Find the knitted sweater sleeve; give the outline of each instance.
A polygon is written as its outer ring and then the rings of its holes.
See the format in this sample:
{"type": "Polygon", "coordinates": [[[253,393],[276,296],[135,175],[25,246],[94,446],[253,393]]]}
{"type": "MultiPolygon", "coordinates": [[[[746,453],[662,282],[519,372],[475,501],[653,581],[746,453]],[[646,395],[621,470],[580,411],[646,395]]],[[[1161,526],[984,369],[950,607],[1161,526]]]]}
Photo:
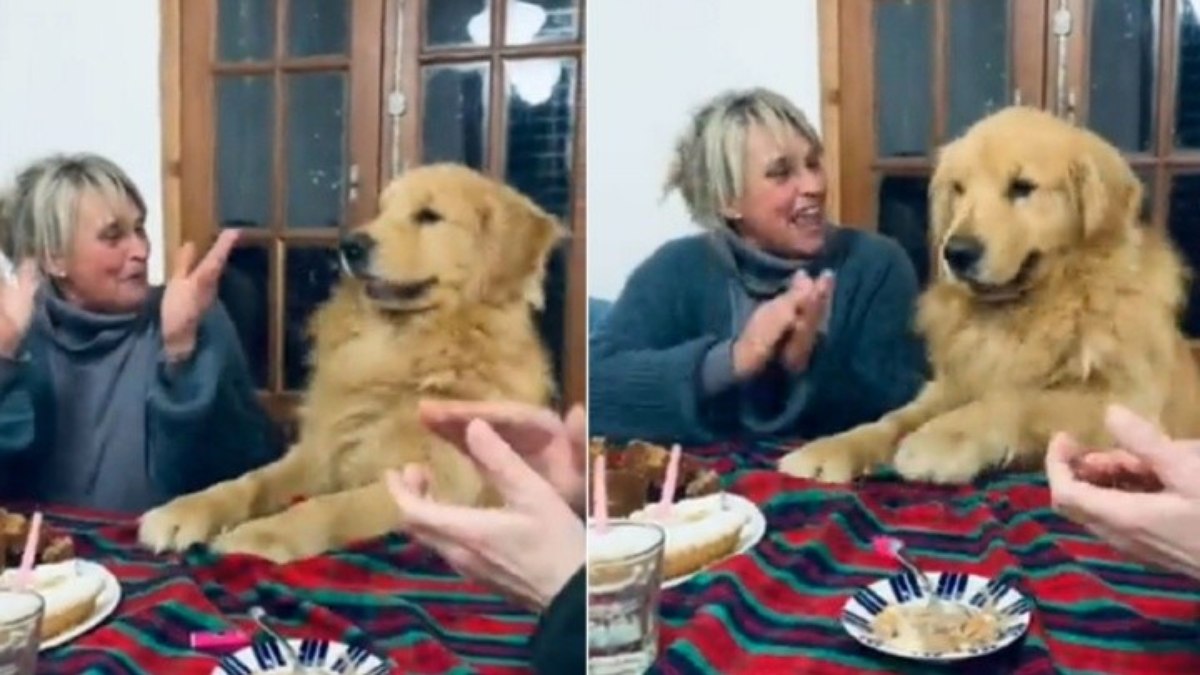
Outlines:
{"type": "Polygon", "coordinates": [[[700,382],[702,364],[710,349],[724,338],[694,330],[695,295],[702,283],[698,262],[682,246],[666,244],[633,271],[623,291],[589,341],[589,422],[592,434],[620,442],[633,439],[687,443],[711,442],[712,437],[703,420],[704,398],[700,382]]]}

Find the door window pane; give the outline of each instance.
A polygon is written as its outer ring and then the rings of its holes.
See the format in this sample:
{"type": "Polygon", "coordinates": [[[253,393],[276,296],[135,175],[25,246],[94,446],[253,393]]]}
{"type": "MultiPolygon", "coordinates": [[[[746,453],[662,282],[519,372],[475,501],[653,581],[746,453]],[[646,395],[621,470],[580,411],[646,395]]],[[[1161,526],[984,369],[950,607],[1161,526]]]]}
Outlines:
{"type": "Polygon", "coordinates": [[[425,0],[425,46],[429,48],[486,47],[491,45],[490,1],[485,0],[425,0]]]}
{"type": "Polygon", "coordinates": [[[272,185],[271,177],[274,91],[271,76],[222,76],[217,79],[216,92],[217,133],[216,144],[216,160],[217,214],[222,227],[266,227],[270,224],[272,185]]]}
{"type": "Polygon", "coordinates": [[[896,240],[907,253],[916,271],[919,283],[923,288],[930,279],[931,254],[928,243],[929,211],[927,190],[929,183],[929,176],[883,175],[879,181],[878,214],[879,232],[896,240]]]}
{"type": "Polygon", "coordinates": [[[218,57],[222,62],[241,61],[270,60],[274,54],[275,16],[275,0],[219,0],[217,19],[218,41],[218,57]]]}
{"type": "Polygon", "coordinates": [[[534,43],[574,41],[577,37],[579,13],[578,0],[507,0],[506,15],[506,42],[510,45],[518,45],[534,43]]]}
{"type": "Polygon", "coordinates": [[[507,136],[506,179],[515,187],[529,196],[542,207],[565,221],[569,215],[571,176],[575,119],[576,63],[574,58],[513,60],[505,63],[507,94],[507,136]]]}
{"type": "Polygon", "coordinates": [[[440,161],[458,162],[480,170],[487,164],[488,130],[489,63],[476,63],[429,66],[423,69],[424,91],[424,112],[422,120],[422,154],[425,164],[440,161]]]}
{"type": "Polygon", "coordinates": [[[338,54],[346,53],[349,36],[350,3],[346,0],[290,0],[288,48],[292,56],[308,56],[338,54]]]}
{"type": "Polygon", "coordinates": [[[1091,4],[1091,35],[1090,40],[1088,126],[1125,151],[1147,151],[1153,146],[1157,27],[1157,3],[1144,0],[1100,0],[1091,4]]]}
{"type": "Polygon", "coordinates": [[[969,2],[948,2],[949,16],[947,74],[948,98],[947,138],[957,137],[975,122],[1009,103],[1012,86],[1010,79],[1010,18],[1011,12],[1009,0],[973,0],[969,2]]]}
{"type": "Polygon", "coordinates": [[[1200,4],[1192,0],[1180,0],[1179,11],[1179,50],[1175,139],[1178,147],[1190,149],[1200,149],[1200,4]]]}
{"type": "MultiPolygon", "coordinates": [[[[1186,263],[1194,270],[1200,268],[1200,224],[1195,215],[1200,212],[1200,174],[1174,175],[1171,185],[1170,193],[1168,226],[1170,234],[1185,258],[1186,263]]],[[[1188,295],[1188,302],[1183,321],[1183,327],[1189,337],[1200,337],[1200,276],[1195,276],[1192,280],[1188,295]]]]}
{"type": "Polygon", "coordinates": [[[287,249],[285,270],[286,280],[284,354],[284,387],[288,390],[299,390],[305,387],[310,371],[309,356],[312,344],[309,334],[309,321],[315,309],[329,299],[339,277],[338,257],[336,250],[329,248],[303,247],[292,247],[287,249]]]}
{"type": "Polygon", "coordinates": [[[933,102],[929,83],[933,81],[933,3],[928,0],[888,0],[875,4],[875,53],[877,134],[878,154],[885,157],[922,156],[927,154],[932,138],[933,102]]]}
{"type": "Polygon", "coordinates": [[[287,208],[288,227],[337,227],[342,221],[342,212],[346,167],[346,75],[342,72],[290,74],[288,82],[287,208]]]}

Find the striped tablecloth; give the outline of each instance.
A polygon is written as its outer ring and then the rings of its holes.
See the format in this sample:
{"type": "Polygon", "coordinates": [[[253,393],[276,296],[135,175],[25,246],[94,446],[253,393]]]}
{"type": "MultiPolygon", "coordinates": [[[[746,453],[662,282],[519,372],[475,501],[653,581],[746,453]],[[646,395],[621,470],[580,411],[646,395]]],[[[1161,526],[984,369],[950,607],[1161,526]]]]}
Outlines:
{"type": "Polygon", "coordinates": [[[1045,479],[1035,473],[986,479],[971,487],[941,487],[907,484],[885,478],[869,480],[851,488],[820,485],[765,470],[778,450],[729,444],[690,451],[711,461],[728,478],[728,489],[757,502],[768,520],[767,536],[753,550],[662,594],[662,653],[652,673],[690,673],[818,674],[947,672],[1036,674],[1041,673],[1200,673],[1200,583],[1172,574],[1154,572],[1132,562],[1051,511],[1045,479]],[[895,570],[895,566],[871,551],[870,538],[883,534],[900,537],[917,562],[924,567],[992,576],[1004,572],[1034,604],[1033,622],[1027,636],[1003,652],[950,669],[900,660],[860,647],[841,627],[838,616],[850,592],[895,570]]]}
{"type": "Polygon", "coordinates": [[[392,659],[397,673],[529,673],[527,642],[537,618],[454,573],[433,552],[396,535],[342,552],[282,566],[243,556],[218,557],[201,551],[181,557],[156,556],[136,546],[134,522],[93,513],[49,509],[46,521],[72,533],[80,556],[106,565],[121,581],[124,597],[113,616],[103,625],[72,642],[41,654],[39,673],[71,675],[121,673],[164,675],[209,674],[217,664],[217,657],[188,647],[192,631],[250,630],[253,624],[246,614],[251,605],[265,608],[279,631],[288,636],[336,639],[392,659]]]}

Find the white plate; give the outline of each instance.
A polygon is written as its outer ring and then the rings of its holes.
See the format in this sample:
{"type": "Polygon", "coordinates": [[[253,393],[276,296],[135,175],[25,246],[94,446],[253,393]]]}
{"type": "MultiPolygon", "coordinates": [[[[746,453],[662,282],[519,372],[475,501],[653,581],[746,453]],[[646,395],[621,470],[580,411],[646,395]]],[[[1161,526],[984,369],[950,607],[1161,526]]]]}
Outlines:
{"type": "Polygon", "coordinates": [[[665,589],[674,587],[684,583],[709,567],[737,555],[743,554],[757,544],[765,536],[766,522],[763,512],[754,503],[742,496],[728,492],[723,494],[727,505],[748,515],[748,519],[742,528],[738,546],[734,552],[724,558],[714,561],[704,568],[695,572],[670,579],[663,582],[661,587],[665,589]]]}
{"type": "Polygon", "coordinates": [[[980,607],[996,597],[996,608],[1008,622],[995,641],[969,650],[935,653],[910,651],[883,641],[874,636],[870,626],[875,617],[888,606],[928,602],[916,576],[907,571],[878,581],[858,590],[844,605],[841,620],[843,626],[851,636],[867,647],[894,656],[928,662],[949,662],[978,657],[998,651],[1011,644],[1027,631],[1031,620],[1032,604],[1017,590],[1006,583],[993,581],[981,576],[946,572],[925,572],[939,600],[964,606],[980,607]]]}
{"type": "MultiPolygon", "coordinates": [[[[352,673],[356,675],[386,675],[390,672],[388,663],[376,656],[360,648],[348,646],[342,642],[310,639],[288,639],[289,643],[298,655],[301,665],[310,668],[323,668],[313,673],[352,673]]],[[[287,672],[282,669],[287,662],[280,643],[272,638],[264,638],[232,654],[224,656],[210,675],[253,675],[276,672],[287,672]]]]}
{"type": "Polygon", "coordinates": [[[116,577],[103,565],[89,560],[75,559],[77,572],[81,575],[100,577],[103,585],[99,594],[92,614],[85,621],[47,641],[41,643],[39,651],[53,648],[74,640],[97,626],[113,613],[120,602],[122,595],[121,587],[116,577]]]}

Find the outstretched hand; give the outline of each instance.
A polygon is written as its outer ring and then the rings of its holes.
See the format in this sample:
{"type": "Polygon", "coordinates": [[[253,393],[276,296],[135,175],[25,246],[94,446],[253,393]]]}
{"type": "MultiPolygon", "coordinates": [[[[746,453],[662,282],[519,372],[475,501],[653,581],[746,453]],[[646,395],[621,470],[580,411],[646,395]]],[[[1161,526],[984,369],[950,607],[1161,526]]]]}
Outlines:
{"type": "Polygon", "coordinates": [[[202,317],[212,304],[217,292],[219,280],[227,260],[238,239],[240,232],[236,230],[224,230],[200,263],[193,268],[196,247],[190,242],[185,243],[177,253],[172,276],[165,288],[161,309],[162,331],[164,350],[170,360],[186,359],[194,351],[198,326],[202,317]]]}
{"type": "Polygon", "coordinates": [[[39,275],[36,263],[31,260],[26,260],[21,263],[12,277],[0,281],[0,356],[11,358],[15,357],[31,322],[35,303],[35,297],[39,284],[39,275]]]}
{"type": "Polygon", "coordinates": [[[438,552],[457,572],[487,585],[533,610],[543,610],[584,563],[586,540],[583,522],[561,498],[555,488],[530,467],[488,423],[476,419],[465,428],[465,445],[487,482],[497,489],[506,505],[502,508],[475,508],[439,503],[428,495],[429,475],[418,465],[408,465],[403,472],[389,471],[385,477],[386,484],[401,513],[405,531],[438,552]]]}
{"type": "Polygon", "coordinates": [[[1112,406],[1106,416],[1106,425],[1119,446],[1116,451],[1105,453],[1090,452],[1066,434],[1059,434],[1051,441],[1046,460],[1046,470],[1055,509],[1079,523],[1115,547],[1140,560],[1200,579],[1200,538],[1195,525],[1200,519],[1200,453],[1195,442],[1173,442],[1153,425],[1125,408],[1112,406]],[[1115,480],[1136,480],[1139,491],[1103,487],[1094,481],[1109,485],[1115,480]]]}

